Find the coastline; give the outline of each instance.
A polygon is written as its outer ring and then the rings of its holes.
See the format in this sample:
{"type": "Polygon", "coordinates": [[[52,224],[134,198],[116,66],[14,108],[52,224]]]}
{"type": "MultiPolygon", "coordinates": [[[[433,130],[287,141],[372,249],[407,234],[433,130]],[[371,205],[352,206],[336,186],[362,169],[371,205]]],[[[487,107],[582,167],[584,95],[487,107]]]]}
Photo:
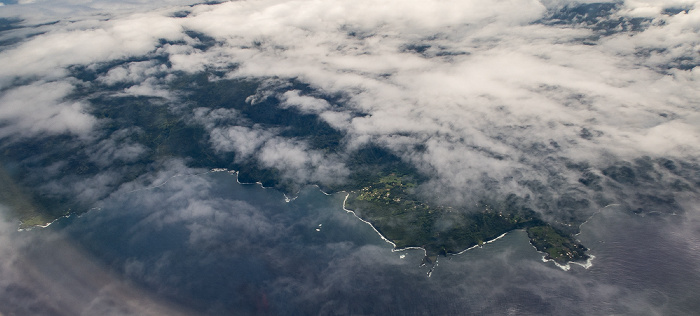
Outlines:
{"type": "MultiPolygon", "coordinates": [[[[553,259],[547,259],[547,253],[537,250],[535,246],[530,243],[533,248],[539,253],[543,255],[541,259],[544,263],[548,262],[552,262],[559,268],[565,271],[569,271],[572,264],[578,265],[586,269],[590,269],[593,265],[593,261],[596,257],[594,255],[588,254],[588,258],[585,262],[571,261],[567,261],[566,264],[561,264],[557,262],[553,259]]],[[[579,232],[573,236],[577,236],[583,233],[581,229],[583,225],[587,224],[591,219],[609,207],[619,206],[621,205],[617,203],[613,203],[605,206],[599,209],[590,216],[582,223],[578,227],[579,232]]]]}
{"type": "MultiPolygon", "coordinates": [[[[351,213],[359,220],[369,225],[379,235],[381,239],[393,246],[392,252],[399,252],[407,250],[418,249],[423,250],[425,258],[427,255],[427,250],[422,247],[414,247],[396,248],[396,244],[380,233],[372,223],[359,217],[353,210],[346,208],[346,202],[349,197],[350,193],[342,191],[346,193],[343,203],[343,208],[346,212],[351,213]]],[[[571,264],[578,265],[586,269],[588,269],[593,266],[592,262],[595,256],[589,255],[585,262],[568,261],[564,264],[561,264],[553,259],[546,259],[547,253],[538,250],[529,240],[530,245],[539,253],[544,254],[541,261],[546,262],[552,261],[558,267],[565,271],[569,271],[571,268],[571,264]]],[[[468,251],[476,248],[480,248],[487,244],[492,243],[506,236],[511,231],[508,231],[492,239],[485,241],[480,244],[474,245],[456,253],[449,253],[450,256],[462,255],[468,251]]],[[[429,277],[433,270],[438,264],[438,256],[433,263],[433,266],[428,273],[429,277]]],[[[582,224],[578,227],[589,221],[588,220],[582,224]]]]}
{"type": "Polygon", "coordinates": [[[494,242],[506,236],[509,232],[506,232],[501,235],[495,238],[484,242],[480,245],[479,244],[472,246],[457,253],[449,254],[452,255],[460,255],[466,252],[467,251],[474,249],[478,247],[483,247],[483,245],[494,242]]]}
{"type": "MultiPolygon", "coordinates": [[[[68,218],[75,214],[71,213],[57,218],[50,222],[46,223],[42,225],[34,225],[26,227],[22,227],[23,223],[22,221],[19,221],[19,226],[17,230],[19,232],[30,231],[37,228],[42,228],[40,229],[46,228],[58,221],[64,218],[68,218]]],[[[88,211],[88,212],[92,210],[93,209],[89,210],[88,211]]]]}
{"type": "MultiPolygon", "coordinates": [[[[401,252],[409,250],[423,250],[424,259],[428,257],[426,248],[416,246],[397,248],[396,244],[381,233],[371,222],[364,219],[359,216],[353,210],[346,208],[346,203],[351,193],[347,191],[340,191],[332,194],[323,191],[319,185],[313,184],[319,192],[327,196],[331,196],[341,192],[345,194],[342,205],[343,210],[349,213],[362,222],[370,226],[383,241],[392,245],[391,252],[401,252]]],[[[235,175],[236,183],[243,185],[258,185],[263,189],[276,189],[273,187],[266,187],[259,181],[248,183],[239,181],[239,171],[222,168],[212,168],[204,172],[181,174],[176,174],[171,176],[159,183],[142,188],[126,192],[127,193],[157,188],[166,184],[173,178],[187,176],[199,176],[211,173],[215,173],[226,172],[230,175],[235,175]]],[[[538,250],[530,241],[530,245],[538,252],[542,254],[542,262],[547,262],[552,261],[558,267],[565,271],[571,270],[571,264],[575,264],[587,269],[593,265],[592,260],[596,257],[591,254],[585,262],[568,261],[563,265],[553,259],[546,259],[547,254],[538,250]]],[[[508,231],[494,238],[472,246],[455,253],[448,253],[448,255],[454,256],[463,254],[470,250],[492,243],[506,236],[511,231],[508,231]]],[[[36,225],[22,228],[22,222],[19,226],[18,231],[29,231],[36,228],[45,228],[63,218],[68,218],[78,213],[71,213],[66,215],[59,217],[50,222],[40,225],[36,225]]],[[[426,261],[433,265],[428,272],[429,278],[434,268],[438,265],[438,257],[425,260],[422,265],[426,265],[426,261]]],[[[285,202],[290,203],[298,198],[299,190],[295,195],[291,197],[286,194],[281,192],[285,202]]],[[[602,208],[589,217],[586,221],[579,225],[579,233],[574,236],[580,234],[580,229],[582,225],[587,223],[591,218],[606,208],[618,204],[611,204],[602,208]]],[[[99,210],[99,207],[95,207],[86,211],[85,213],[95,210],[99,210]]]]}
{"type": "MultiPolygon", "coordinates": [[[[546,253],[542,257],[542,262],[546,263],[548,262],[552,262],[559,268],[565,271],[569,271],[571,269],[571,265],[573,264],[578,265],[584,268],[584,269],[588,269],[593,266],[592,260],[596,258],[595,257],[594,255],[588,255],[588,259],[584,263],[575,261],[569,261],[565,263],[567,264],[561,264],[557,262],[553,259],[546,259],[546,253]]],[[[545,253],[540,251],[536,250],[538,252],[542,254],[545,253]]],[[[532,247],[536,249],[534,246],[532,247]]]]}
{"type": "MultiPolygon", "coordinates": [[[[371,226],[374,231],[379,235],[381,239],[393,246],[392,252],[399,252],[409,250],[422,250],[427,257],[427,252],[425,248],[421,247],[411,246],[413,247],[396,248],[396,244],[381,234],[375,227],[372,223],[361,218],[352,210],[346,208],[346,202],[350,194],[344,191],[347,194],[343,202],[343,208],[346,212],[351,213],[358,219],[363,222],[371,226]]],[[[449,253],[450,256],[460,255],[470,250],[478,247],[482,247],[487,244],[494,242],[506,236],[510,232],[506,232],[490,240],[484,242],[480,245],[478,244],[467,248],[456,253],[449,253]]]]}

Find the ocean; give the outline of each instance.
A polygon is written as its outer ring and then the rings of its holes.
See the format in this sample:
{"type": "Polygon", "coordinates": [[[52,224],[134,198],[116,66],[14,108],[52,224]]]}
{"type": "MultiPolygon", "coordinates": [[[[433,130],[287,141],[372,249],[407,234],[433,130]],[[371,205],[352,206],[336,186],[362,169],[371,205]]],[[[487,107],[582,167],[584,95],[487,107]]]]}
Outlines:
{"type": "MultiPolygon", "coordinates": [[[[238,184],[235,173],[220,171],[174,177],[154,187],[115,194],[92,211],[60,220],[45,229],[28,231],[21,234],[59,234],[106,270],[163,303],[194,314],[223,315],[542,315],[694,315],[700,308],[700,274],[699,233],[691,217],[678,215],[640,216],[612,206],[603,209],[582,226],[578,237],[594,257],[590,268],[574,265],[566,272],[552,262],[543,262],[542,256],[530,245],[525,231],[515,230],[495,241],[454,256],[440,257],[434,269],[421,265],[423,250],[394,251],[371,227],[343,209],[344,193],[326,195],[314,186],[305,187],[294,199],[286,201],[283,193],[254,184],[238,184]]],[[[36,251],[31,260],[50,262],[51,251],[36,251]]],[[[79,266],[64,265],[59,275],[80,275],[79,266]]],[[[42,247],[50,250],[52,240],[46,240],[42,247]]]]}

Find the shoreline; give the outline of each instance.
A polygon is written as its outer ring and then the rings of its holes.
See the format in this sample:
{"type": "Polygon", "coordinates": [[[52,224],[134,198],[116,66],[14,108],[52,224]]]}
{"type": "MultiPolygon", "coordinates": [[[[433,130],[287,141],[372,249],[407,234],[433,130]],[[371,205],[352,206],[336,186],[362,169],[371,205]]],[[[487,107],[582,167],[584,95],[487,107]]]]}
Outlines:
{"type": "MultiPolygon", "coordinates": [[[[588,269],[593,266],[592,260],[596,258],[594,255],[588,255],[588,259],[584,263],[575,261],[569,261],[565,264],[561,264],[557,262],[553,259],[546,259],[546,253],[542,258],[542,262],[546,263],[549,262],[553,262],[556,266],[564,271],[569,271],[571,270],[571,266],[572,264],[581,266],[582,267],[587,270],[588,269]]],[[[544,252],[539,251],[538,252],[542,253],[544,252]]]]}
{"type": "MultiPolygon", "coordinates": [[[[427,250],[422,247],[416,246],[397,248],[396,244],[381,233],[377,229],[372,223],[360,217],[353,210],[346,208],[346,203],[351,193],[347,191],[340,191],[332,194],[325,192],[316,184],[311,184],[320,192],[327,196],[344,193],[345,197],[342,204],[342,208],[345,212],[350,213],[356,218],[362,222],[370,226],[383,241],[392,245],[391,252],[401,252],[411,250],[422,250],[424,257],[427,257],[427,250]]],[[[166,184],[173,178],[187,176],[200,176],[212,173],[226,172],[230,175],[235,175],[236,183],[243,185],[258,185],[263,189],[276,189],[273,187],[265,187],[262,182],[258,181],[252,183],[240,182],[239,177],[239,171],[225,168],[212,168],[208,170],[200,173],[178,174],[172,176],[160,183],[142,188],[126,192],[124,193],[130,193],[138,191],[158,188],[166,184]]],[[[587,269],[593,266],[592,260],[596,257],[592,255],[584,262],[569,261],[565,264],[561,264],[552,259],[546,259],[546,253],[539,251],[530,241],[530,245],[538,252],[545,255],[542,258],[542,262],[552,261],[558,267],[565,271],[571,270],[571,264],[575,264],[587,269]]],[[[511,231],[508,231],[494,238],[472,246],[455,253],[449,253],[446,255],[455,256],[464,254],[468,251],[496,241],[506,236],[511,231]]],[[[52,221],[42,225],[35,225],[30,227],[22,228],[18,228],[18,231],[29,231],[36,228],[46,228],[62,218],[68,218],[78,213],[71,213],[57,218],[52,221]]],[[[300,188],[292,198],[285,193],[281,192],[285,202],[289,203],[297,199],[301,190],[300,188]]],[[[589,217],[586,221],[579,225],[579,232],[576,236],[580,234],[580,227],[588,222],[594,216],[609,206],[613,206],[618,204],[611,204],[602,208],[589,217]]],[[[428,272],[429,278],[434,269],[438,264],[439,254],[432,264],[432,266],[428,272]]],[[[99,210],[99,207],[95,207],[86,211],[85,213],[95,210],[99,210]]],[[[425,261],[422,266],[426,265],[425,261]]],[[[22,224],[20,220],[20,227],[22,224]]]]}
{"type": "MultiPolygon", "coordinates": [[[[19,221],[19,226],[17,230],[19,232],[30,231],[34,229],[39,228],[41,229],[46,228],[58,221],[64,218],[68,218],[75,214],[71,213],[70,214],[64,215],[57,218],[50,222],[46,223],[42,225],[34,225],[27,227],[22,228],[23,221],[19,221]]],[[[88,212],[92,210],[93,209],[89,210],[88,211],[88,212]]]]}
{"type": "Polygon", "coordinates": [[[478,247],[482,247],[487,244],[494,242],[506,236],[510,231],[508,232],[506,232],[499,236],[495,238],[484,242],[480,245],[479,244],[472,246],[457,253],[453,253],[449,255],[460,255],[466,252],[467,251],[474,249],[478,247]]]}
{"type": "MultiPolygon", "coordinates": [[[[415,246],[400,248],[396,248],[396,244],[387,238],[378,231],[371,222],[365,220],[361,218],[352,210],[346,208],[346,202],[350,194],[344,191],[347,194],[343,202],[343,208],[346,212],[351,213],[358,219],[363,222],[371,226],[375,232],[379,235],[381,239],[393,246],[392,252],[399,252],[409,250],[423,250],[425,256],[427,256],[427,250],[422,247],[415,246]]],[[[453,256],[460,255],[470,250],[478,247],[482,247],[487,244],[494,242],[506,236],[510,232],[505,232],[497,237],[476,245],[467,248],[456,253],[448,253],[448,255],[453,256]]]]}

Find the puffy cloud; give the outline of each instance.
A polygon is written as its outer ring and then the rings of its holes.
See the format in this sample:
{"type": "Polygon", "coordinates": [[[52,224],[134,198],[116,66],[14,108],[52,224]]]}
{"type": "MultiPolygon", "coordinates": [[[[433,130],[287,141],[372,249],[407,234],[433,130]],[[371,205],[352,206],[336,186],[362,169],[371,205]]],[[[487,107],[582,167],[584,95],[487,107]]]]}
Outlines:
{"type": "MultiPolygon", "coordinates": [[[[688,159],[699,154],[696,106],[700,92],[693,88],[697,77],[696,10],[691,2],[628,1],[580,8],[601,9],[593,19],[576,10],[580,2],[505,1],[486,5],[472,1],[457,3],[421,0],[405,2],[286,1],[269,0],[228,2],[215,5],[198,5],[187,9],[188,14],[175,15],[176,7],[137,14],[117,14],[102,22],[91,17],[74,23],[58,23],[52,30],[17,44],[0,55],[11,66],[4,79],[7,85],[18,77],[58,78],[67,75],[71,65],[84,65],[96,70],[101,62],[139,56],[167,58],[167,62],[137,61],[114,67],[97,80],[108,85],[130,84],[121,94],[177,98],[163,90],[166,82],[180,73],[219,69],[218,78],[251,78],[269,80],[247,101],[253,104],[271,96],[280,101],[278,106],[317,116],[346,135],[343,140],[349,152],[369,142],[388,148],[432,177],[433,191],[462,203],[486,193],[540,194],[522,183],[543,182],[563,190],[586,190],[567,166],[568,162],[584,163],[600,170],[618,160],[631,160],[644,156],[688,159]],[[292,80],[308,84],[311,92],[283,84],[292,80]],[[205,47],[200,45],[208,37],[214,38],[205,47]],[[340,98],[331,102],[320,95],[340,98]],[[552,185],[551,181],[563,181],[566,185],[552,185]]],[[[235,111],[219,109],[197,109],[193,120],[206,127],[212,147],[221,152],[234,152],[238,160],[253,158],[264,167],[279,169],[284,177],[314,182],[347,174],[341,158],[323,154],[301,140],[277,137],[279,130],[237,118],[235,111]]],[[[76,131],[78,124],[62,130],[76,131]]]]}
{"type": "Polygon", "coordinates": [[[72,65],[83,65],[147,54],[155,49],[161,39],[176,40],[183,39],[182,28],[175,19],[160,15],[148,14],[137,14],[119,20],[100,22],[80,23],[76,26],[71,26],[39,36],[34,37],[16,47],[0,52],[0,60],[6,67],[0,82],[3,86],[7,86],[15,77],[54,76],[63,76],[68,73],[66,68],[72,65]]]}
{"type": "Polygon", "coordinates": [[[136,83],[141,82],[166,70],[166,66],[157,64],[153,61],[142,61],[140,62],[133,62],[117,67],[111,69],[105,74],[97,78],[97,81],[110,85],[118,83],[136,83]]]}
{"type": "Polygon", "coordinates": [[[224,152],[235,152],[239,160],[243,160],[250,157],[257,152],[263,144],[273,136],[273,134],[264,130],[239,126],[231,126],[233,127],[221,128],[215,128],[210,131],[210,140],[216,150],[224,152]]]}
{"type": "Polygon", "coordinates": [[[338,161],[337,157],[325,155],[319,151],[309,149],[307,145],[300,142],[295,142],[278,137],[270,140],[264,144],[257,155],[259,160],[264,166],[273,168],[281,171],[283,175],[287,178],[293,179],[299,183],[312,183],[335,184],[343,182],[350,172],[343,162],[338,161]]]}
{"type": "Polygon", "coordinates": [[[83,135],[90,131],[96,121],[94,117],[85,112],[85,104],[78,101],[67,100],[67,96],[73,91],[73,84],[63,81],[56,82],[38,82],[4,91],[0,98],[0,118],[3,124],[0,128],[0,137],[22,137],[49,134],[69,133],[83,135]]]}
{"type": "MultiPolygon", "coordinates": [[[[460,196],[468,183],[481,183],[485,175],[500,182],[498,192],[529,192],[514,180],[509,182],[503,179],[538,180],[547,178],[550,171],[541,168],[541,153],[531,148],[547,147],[552,158],[588,162],[598,165],[608,164],[611,155],[620,159],[632,159],[645,155],[691,157],[700,151],[692,140],[699,134],[693,130],[697,92],[690,71],[674,71],[670,76],[637,56],[640,48],[652,46],[650,39],[663,39],[661,31],[679,35],[678,44],[689,42],[687,52],[693,52],[691,36],[696,33],[688,19],[697,9],[672,16],[654,15],[657,20],[639,31],[614,33],[592,45],[584,39],[595,37],[594,31],[579,25],[565,27],[534,23],[546,11],[540,4],[532,2],[509,3],[510,8],[480,6],[471,10],[469,1],[447,8],[446,3],[425,1],[419,5],[388,9],[394,3],[386,3],[370,13],[359,5],[303,3],[293,16],[282,14],[291,3],[229,3],[219,6],[197,8],[185,23],[191,28],[213,36],[225,43],[216,49],[239,65],[231,77],[269,76],[299,78],[326,93],[348,96],[338,112],[324,112],[319,116],[349,134],[349,144],[372,141],[393,149],[439,179],[446,186],[435,190],[460,196]],[[414,153],[414,144],[425,144],[429,150],[414,153]],[[321,19],[301,19],[322,11],[321,19]],[[435,14],[417,14],[416,7],[435,14]],[[516,7],[527,14],[509,14],[516,7]],[[493,13],[497,8],[505,13],[496,17],[493,13]]],[[[317,112],[327,110],[326,104],[294,91],[284,93],[284,105],[317,112]]],[[[679,55],[669,54],[657,64],[667,64],[679,55]]],[[[289,165],[299,164],[298,155],[291,155],[289,165]]],[[[657,47],[675,47],[671,42],[658,42],[657,47]]],[[[624,10],[611,15],[610,20],[626,14],[624,10]]],[[[639,7],[643,5],[627,2],[625,8],[639,7]]],[[[578,183],[574,175],[567,175],[574,186],[578,183]]],[[[557,168],[562,172],[566,169],[562,162],[557,168]]]]}
{"type": "MultiPolygon", "coordinates": [[[[310,148],[306,142],[296,139],[278,136],[275,129],[267,129],[257,124],[249,127],[234,124],[248,124],[235,110],[198,108],[193,111],[193,121],[204,126],[209,131],[209,141],[215,150],[222,153],[233,152],[237,162],[257,162],[262,166],[280,171],[282,177],[297,184],[319,183],[328,184],[337,184],[343,182],[350,172],[340,158],[336,155],[325,154],[320,150],[310,148]]],[[[284,94],[283,98],[289,99],[291,94],[293,100],[284,102],[295,104],[303,108],[311,107],[315,109],[326,101],[310,97],[301,97],[293,99],[299,92],[293,91],[284,94]]],[[[257,96],[262,99],[267,96],[257,96]]]]}
{"type": "Polygon", "coordinates": [[[656,17],[664,13],[664,10],[673,9],[679,9],[681,10],[693,8],[697,3],[697,1],[691,0],[674,0],[668,1],[646,0],[633,0],[629,1],[625,1],[621,13],[627,15],[638,17],[656,17]]]}
{"type": "Polygon", "coordinates": [[[204,126],[209,132],[209,140],[213,148],[219,152],[235,152],[237,161],[243,161],[254,155],[266,141],[274,137],[274,133],[259,126],[248,127],[235,124],[241,124],[243,120],[236,110],[228,109],[218,109],[198,108],[193,111],[193,121],[204,126]]]}
{"type": "Polygon", "coordinates": [[[332,106],[325,100],[307,96],[300,95],[300,91],[295,90],[284,92],[281,98],[282,104],[280,104],[284,107],[293,107],[299,109],[303,113],[312,113],[317,114],[322,112],[332,106]]]}
{"type": "MultiPolygon", "coordinates": [[[[316,115],[344,133],[349,151],[370,141],[389,148],[437,179],[438,191],[468,199],[471,193],[463,187],[490,179],[499,182],[498,193],[532,193],[518,182],[547,179],[552,170],[540,167],[543,147],[559,172],[566,173],[563,161],[587,162],[602,167],[613,159],[634,159],[641,156],[672,156],[683,159],[697,155],[696,104],[696,54],[697,13],[692,2],[629,1],[610,5],[609,16],[601,15],[596,22],[645,17],[639,29],[618,28],[602,36],[590,25],[573,22],[569,25],[539,23],[553,12],[575,7],[576,3],[542,3],[531,1],[508,1],[485,5],[471,1],[456,3],[433,1],[360,3],[267,0],[256,2],[242,1],[192,7],[185,18],[172,17],[172,9],[132,15],[119,15],[107,21],[86,20],[31,39],[0,55],[24,74],[64,75],[69,64],[88,64],[156,52],[168,58],[170,68],[150,61],[129,63],[112,69],[98,79],[105,84],[138,83],[122,91],[127,94],[168,97],[155,77],[171,71],[194,72],[233,66],[227,77],[297,79],[323,94],[343,96],[336,104],[293,88],[280,92],[279,85],[251,96],[251,103],[275,95],[283,106],[316,115]],[[217,43],[205,51],[195,48],[199,42],[194,33],[214,37],[217,43]],[[39,47],[60,47],[49,57],[39,47]],[[676,15],[664,9],[683,8],[676,15]],[[161,37],[174,44],[159,45],[161,37]],[[414,151],[417,144],[425,146],[425,151],[414,151]],[[17,56],[26,58],[28,67],[17,56]]],[[[321,179],[328,173],[347,174],[338,162],[322,168],[318,161],[330,158],[314,152],[299,140],[277,138],[276,131],[229,119],[226,124],[206,122],[212,146],[220,152],[236,152],[238,159],[257,158],[264,166],[281,169],[288,178],[321,179]],[[300,176],[306,169],[321,172],[315,176],[300,176]]],[[[578,184],[575,174],[565,174],[572,187],[578,184]]]]}

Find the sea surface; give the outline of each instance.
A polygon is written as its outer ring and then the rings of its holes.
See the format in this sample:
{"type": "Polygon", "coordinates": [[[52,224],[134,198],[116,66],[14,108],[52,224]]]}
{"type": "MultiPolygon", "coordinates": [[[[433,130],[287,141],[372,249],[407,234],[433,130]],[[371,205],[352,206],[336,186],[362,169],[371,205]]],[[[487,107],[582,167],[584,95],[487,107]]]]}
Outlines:
{"type": "MultiPolygon", "coordinates": [[[[60,234],[62,242],[45,240],[29,258],[47,267],[66,241],[97,262],[99,266],[159,300],[189,313],[216,315],[610,315],[692,315],[700,311],[700,233],[696,215],[641,216],[610,206],[602,210],[581,227],[579,238],[595,257],[588,269],[573,264],[568,272],[547,261],[529,244],[527,234],[521,230],[512,231],[496,241],[455,256],[441,257],[430,275],[431,267],[421,265],[423,250],[392,251],[392,245],[382,240],[370,226],[342,209],[345,193],[326,195],[314,186],[305,187],[292,201],[286,201],[283,193],[254,184],[238,184],[235,173],[225,171],[173,177],[153,186],[117,193],[88,213],[59,220],[47,228],[21,234],[60,234]]],[[[69,275],[81,278],[80,266],[66,264],[51,272],[59,283],[69,275]]],[[[72,288],[80,292],[80,282],[72,288]]]]}

